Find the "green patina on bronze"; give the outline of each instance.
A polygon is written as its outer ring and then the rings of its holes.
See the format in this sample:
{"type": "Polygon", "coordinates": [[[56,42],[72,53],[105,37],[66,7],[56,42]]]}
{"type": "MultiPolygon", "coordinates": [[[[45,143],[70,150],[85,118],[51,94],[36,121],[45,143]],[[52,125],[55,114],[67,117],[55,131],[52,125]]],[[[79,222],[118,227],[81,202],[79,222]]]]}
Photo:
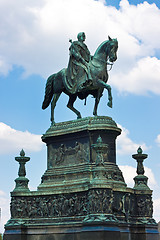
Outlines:
{"type": "Polygon", "coordinates": [[[106,157],[108,161],[108,144],[104,144],[100,135],[99,136],[97,139],[96,144],[92,144],[91,146],[94,150],[95,149],[97,155],[96,160],[96,165],[104,165],[104,160],[103,155],[105,152],[106,156],[106,157]]]}
{"type": "Polygon", "coordinates": [[[147,182],[148,178],[144,174],[144,169],[143,162],[147,155],[143,153],[141,148],[137,149],[137,154],[131,155],[137,162],[137,176],[134,178],[135,184],[134,188],[127,187],[121,171],[116,162],[116,138],[121,134],[121,130],[113,119],[107,116],[97,116],[97,108],[104,89],[108,89],[108,106],[112,108],[112,102],[111,87],[107,84],[108,76],[107,65],[114,62],[117,58],[116,54],[118,46],[117,39],[109,39],[101,44],[97,49],[93,57],[85,44],[85,34],[82,32],[77,35],[78,41],[74,41],[70,40],[71,44],[70,49],[70,57],[68,67],[55,74],[51,75],[47,80],[45,97],[42,108],[45,109],[51,102],[51,118],[52,124],[42,137],[42,141],[46,143],[47,147],[47,168],[36,191],[30,191],[28,187],[29,180],[26,177],[25,163],[31,159],[25,156],[25,152],[22,150],[19,157],[14,158],[20,164],[18,173],[19,177],[15,180],[16,184],[15,188],[11,193],[11,217],[5,226],[4,240],[50,240],[54,239],[59,240],[118,240],[159,240],[157,224],[153,218],[153,213],[152,190],[148,187],[147,182]],[[54,122],[54,110],[57,101],[62,92],[66,93],[69,97],[68,107],[76,114],[78,119],[70,121],[57,123],[54,122]],[[81,118],[81,113],[72,106],[77,97],[85,100],[90,93],[95,97],[94,117],[81,118]]]}
{"type": "Polygon", "coordinates": [[[87,47],[84,42],[85,40],[85,32],[78,33],[78,41],[71,41],[70,39],[71,45],[69,50],[70,52],[70,57],[68,67],[49,77],[46,84],[45,97],[42,105],[42,109],[46,109],[51,102],[51,122],[54,123],[54,110],[57,102],[62,92],[63,92],[69,96],[69,101],[67,107],[73,111],[77,116],[77,118],[81,118],[81,114],[73,105],[77,97],[81,99],[86,99],[89,94],[93,95],[95,99],[95,104],[93,114],[95,116],[97,116],[97,110],[100,99],[102,97],[104,88],[108,90],[108,106],[112,108],[112,100],[111,87],[107,84],[108,78],[108,73],[107,66],[112,65],[117,59],[117,55],[118,43],[117,39],[111,39],[109,36],[109,40],[102,42],[92,57],[87,47]]]}
{"type": "MultiPolygon", "coordinates": [[[[78,239],[83,240],[94,239],[92,233],[97,234],[97,239],[104,240],[109,239],[118,240],[133,240],[146,239],[146,231],[155,231],[148,240],[157,239],[157,225],[152,216],[153,214],[152,191],[145,185],[144,172],[142,161],[147,155],[138,150],[138,154],[132,155],[138,162],[137,173],[138,175],[134,178],[136,187],[132,188],[127,187],[121,171],[116,163],[116,138],[121,132],[116,123],[110,117],[102,116],[96,117],[89,117],[72,121],[56,123],[50,127],[42,137],[47,146],[47,168],[42,177],[42,181],[38,187],[37,191],[26,191],[26,187],[22,189],[16,182],[16,187],[11,194],[11,218],[5,226],[6,230],[3,240],[26,240],[26,236],[31,240],[50,240],[51,237],[58,240],[64,239],[78,239]],[[142,178],[143,184],[139,182],[138,176],[142,178]],[[96,229],[101,227],[104,229],[96,231],[96,229]],[[72,238],[71,232],[74,233],[75,238],[72,238]],[[84,239],[84,233],[87,235],[84,239]]],[[[20,164],[19,177],[25,178],[26,173],[24,165],[28,159],[22,151],[19,157],[16,158],[20,164]]],[[[28,184],[27,180],[24,181],[28,184]]]]}
{"type": "Polygon", "coordinates": [[[20,156],[19,157],[15,157],[15,160],[20,164],[18,173],[19,177],[15,179],[16,185],[14,190],[12,191],[17,192],[28,192],[30,191],[28,187],[28,182],[29,182],[28,178],[24,177],[26,176],[26,171],[25,167],[26,161],[27,163],[30,159],[30,158],[25,156],[25,153],[23,149],[22,149],[20,153],[20,156]]]}
{"type": "Polygon", "coordinates": [[[134,178],[135,184],[134,189],[138,190],[138,189],[142,190],[143,189],[150,189],[147,184],[148,180],[148,176],[147,178],[144,174],[144,171],[145,173],[143,163],[144,159],[145,159],[149,156],[146,154],[141,153],[143,152],[141,147],[139,147],[137,151],[137,154],[133,154],[132,156],[137,162],[137,173],[138,175],[134,178]]]}

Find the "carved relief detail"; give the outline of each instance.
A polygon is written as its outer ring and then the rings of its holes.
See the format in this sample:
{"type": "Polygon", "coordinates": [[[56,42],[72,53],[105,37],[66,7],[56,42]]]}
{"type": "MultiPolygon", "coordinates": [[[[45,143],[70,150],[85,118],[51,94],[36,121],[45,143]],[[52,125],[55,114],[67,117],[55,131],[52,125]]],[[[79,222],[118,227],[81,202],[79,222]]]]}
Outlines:
{"type": "Polygon", "coordinates": [[[83,144],[79,142],[76,142],[74,147],[68,146],[64,145],[66,144],[62,144],[57,148],[56,148],[51,145],[48,146],[49,158],[48,156],[49,168],[51,168],[55,166],[66,165],[74,163],[74,164],[86,162],[89,162],[89,150],[87,144],[83,144]]]}
{"type": "Polygon", "coordinates": [[[112,213],[112,206],[113,194],[111,190],[103,189],[98,189],[94,190],[89,190],[88,192],[69,194],[56,195],[52,196],[22,197],[13,197],[11,203],[11,214],[12,218],[28,218],[33,217],[31,218],[42,217],[56,217],[67,216],[84,215],[92,213],[106,213],[104,214],[112,213]]]}
{"type": "Polygon", "coordinates": [[[49,218],[81,216],[87,216],[86,221],[91,221],[91,219],[97,219],[97,216],[104,216],[104,220],[108,215],[110,220],[113,219],[113,220],[117,219],[120,221],[133,222],[135,217],[142,218],[146,219],[147,221],[152,220],[152,215],[153,211],[152,200],[150,195],[135,195],[130,193],[120,192],[114,192],[110,189],[94,189],[84,192],[68,194],[61,194],[47,196],[23,197],[12,197],[11,206],[11,219],[25,219],[34,218],[32,219],[41,218],[49,218]]]}
{"type": "Polygon", "coordinates": [[[152,217],[153,211],[153,204],[152,199],[150,195],[141,195],[137,196],[137,215],[139,216],[148,217],[152,217]]]}

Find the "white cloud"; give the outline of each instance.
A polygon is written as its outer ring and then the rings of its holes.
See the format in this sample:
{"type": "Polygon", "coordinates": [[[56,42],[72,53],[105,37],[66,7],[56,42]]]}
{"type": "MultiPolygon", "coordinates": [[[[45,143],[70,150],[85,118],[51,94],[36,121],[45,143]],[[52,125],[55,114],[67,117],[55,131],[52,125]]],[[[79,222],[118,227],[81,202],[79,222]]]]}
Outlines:
{"type": "Polygon", "coordinates": [[[160,198],[156,199],[154,199],[153,202],[154,216],[155,220],[158,222],[160,221],[160,198]]]}
{"type": "Polygon", "coordinates": [[[0,233],[3,233],[4,231],[4,224],[6,224],[6,223],[10,218],[10,208],[9,210],[10,202],[10,198],[6,196],[6,192],[5,194],[4,192],[0,190],[0,200],[1,216],[1,220],[0,229],[0,233]]]}
{"type": "MultiPolygon", "coordinates": [[[[121,170],[123,174],[125,181],[127,185],[127,186],[132,187],[134,186],[134,182],[133,178],[137,175],[136,170],[137,169],[131,166],[126,165],[122,165],[118,167],[121,169],[121,170]]],[[[157,184],[153,173],[151,169],[147,167],[144,166],[145,171],[144,175],[148,177],[148,186],[152,189],[154,189],[156,185],[157,184]]]]}
{"type": "Polygon", "coordinates": [[[27,74],[36,73],[46,77],[62,68],[67,66],[68,60],[69,38],[76,39],[76,36],[79,31],[85,31],[87,36],[86,43],[93,54],[100,43],[106,39],[109,34],[112,37],[117,37],[119,42],[118,59],[110,78],[111,83],[121,92],[130,92],[140,94],[144,94],[151,91],[156,94],[160,94],[160,87],[159,70],[160,63],[157,55],[160,48],[159,44],[160,32],[160,11],[155,4],[150,4],[146,2],[136,5],[138,6],[130,5],[127,0],[121,0],[119,11],[114,7],[106,6],[103,0],[99,1],[89,0],[58,0],[42,0],[29,2],[25,0],[15,0],[14,2],[7,0],[3,0],[0,4],[0,72],[5,74],[11,69],[13,65],[22,65],[27,74]]]}
{"type": "Polygon", "coordinates": [[[122,129],[122,133],[121,134],[117,139],[117,153],[121,155],[125,155],[129,154],[130,155],[137,151],[137,150],[140,145],[143,150],[147,150],[147,148],[146,144],[141,142],[142,143],[136,143],[132,141],[129,137],[129,130],[128,130],[120,125],[117,126],[121,129],[122,129]]]}
{"type": "Polygon", "coordinates": [[[122,0],[120,4],[121,6],[120,10],[117,15],[117,21],[120,25],[119,42],[118,60],[112,74],[111,80],[111,84],[117,88],[121,92],[127,92],[137,94],[145,94],[151,92],[156,94],[160,94],[160,61],[157,56],[160,48],[158,41],[158,36],[160,36],[160,30],[158,26],[160,25],[160,9],[157,8],[155,4],[151,5],[145,2],[136,6],[129,4],[127,0],[122,0]]]}
{"type": "Polygon", "coordinates": [[[157,183],[155,179],[154,174],[152,171],[153,170],[149,168],[144,166],[145,172],[144,174],[148,177],[148,184],[151,189],[154,189],[157,185],[157,183]]]}
{"type": "Polygon", "coordinates": [[[134,185],[134,181],[133,179],[136,175],[136,168],[132,167],[133,166],[123,165],[125,166],[120,165],[119,167],[123,174],[123,176],[128,187],[133,187],[134,185]]]}
{"type": "Polygon", "coordinates": [[[5,124],[1,122],[0,123],[0,154],[10,153],[19,151],[23,148],[24,150],[33,151],[40,151],[42,148],[43,144],[41,140],[41,136],[30,133],[27,131],[24,132],[16,130],[5,124]]]}
{"type": "Polygon", "coordinates": [[[159,60],[155,57],[146,57],[138,60],[137,61],[133,67],[126,73],[124,72],[120,72],[114,75],[113,74],[112,83],[119,91],[124,92],[122,91],[137,94],[145,94],[149,92],[152,92],[156,94],[160,94],[160,60],[159,60]]]}
{"type": "Polygon", "coordinates": [[[156,5],[154,4],[150,4],[146,1],[143,1],[145,2],[137,5],[138,6],[130,5],[129,4],[127,0],[122,0],[120,3],[121,8],[120,10],[121,14],[121,18],[120,21],[126,31],[132,35],[132,34],[139,40],[144,41],[142,42],[141,43],[143,48],[146,45],[155,47],[159,48],[159,45],[157,37],[160,33],[160,30],[158,26],[156,26],[160,24],[160,11],[156,5]],[[127,17],[128,21],[124,21],[127,17]]]}
{"type": "Polygon", "coordinates": [[[159,134],[156,139],[156,142],[160,148],[160,134],[159,134]]]}

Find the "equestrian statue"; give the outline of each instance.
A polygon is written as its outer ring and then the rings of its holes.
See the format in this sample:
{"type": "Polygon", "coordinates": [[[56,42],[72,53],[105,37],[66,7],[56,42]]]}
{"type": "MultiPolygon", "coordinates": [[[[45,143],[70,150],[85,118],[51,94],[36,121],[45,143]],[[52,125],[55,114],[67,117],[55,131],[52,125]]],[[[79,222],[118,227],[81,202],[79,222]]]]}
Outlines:
{"type": "Polygon", "coordinates": [[[78,41],[74,41],[70,40],[71,45],[69,49],[70,55],[68,67],[63,69],[57,73],[53,74],[48,77],[45,90],[45,95],[44,100],[42,105],[42,109],[46,109],[51,102],[51,121],[54,125],[54,110],[57,102],[62,92],[63,92],[69,96],[69,100],[67,106],[70,109],[77,115],[77,118],[81,118],[80,112],[73,106],[76,99],[78,96],[81,100],[85,99],[85,104],[87,96],[91,94],[95,99],[95,103],[93,113],[94,116],[97,116],[97,111],[98,105],[104,89],[108,89],[108,106],[112,108],[112,100],[111,87],[107,84],[108,78],[108,73],[107,66],[110,65],[112,66],[117,59],[118,41],[109,37],[107,40],[100,44],[93,56],[92,57],[88,49],[88,48],[84,42],[86,37],[84,32],[81,32],[77,35],[78,41]]]}

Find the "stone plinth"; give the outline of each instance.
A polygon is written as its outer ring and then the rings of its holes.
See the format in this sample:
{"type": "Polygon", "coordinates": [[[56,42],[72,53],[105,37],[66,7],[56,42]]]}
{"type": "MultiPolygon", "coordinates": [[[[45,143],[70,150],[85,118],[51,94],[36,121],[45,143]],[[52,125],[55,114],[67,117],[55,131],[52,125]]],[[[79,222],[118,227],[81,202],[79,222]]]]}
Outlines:
{"type": "Polygon", "coordinates": [[[11,194],[11,218],[6,224],[5,229],[4,240],[98,240],[154,240],[158,240],[158,234],[157,225],[152,217],[152,192],[148,187],[144,188],[128,188],[124,180],[122,173],[116,163],[116,138],[121,132],[114,121],[108,117],[92,117],[88,118],[56,124],[51,126],[43,136],[42,139],[47,145],[47,168],[38,187],[37,191],[13,191],[11,194]]]}

